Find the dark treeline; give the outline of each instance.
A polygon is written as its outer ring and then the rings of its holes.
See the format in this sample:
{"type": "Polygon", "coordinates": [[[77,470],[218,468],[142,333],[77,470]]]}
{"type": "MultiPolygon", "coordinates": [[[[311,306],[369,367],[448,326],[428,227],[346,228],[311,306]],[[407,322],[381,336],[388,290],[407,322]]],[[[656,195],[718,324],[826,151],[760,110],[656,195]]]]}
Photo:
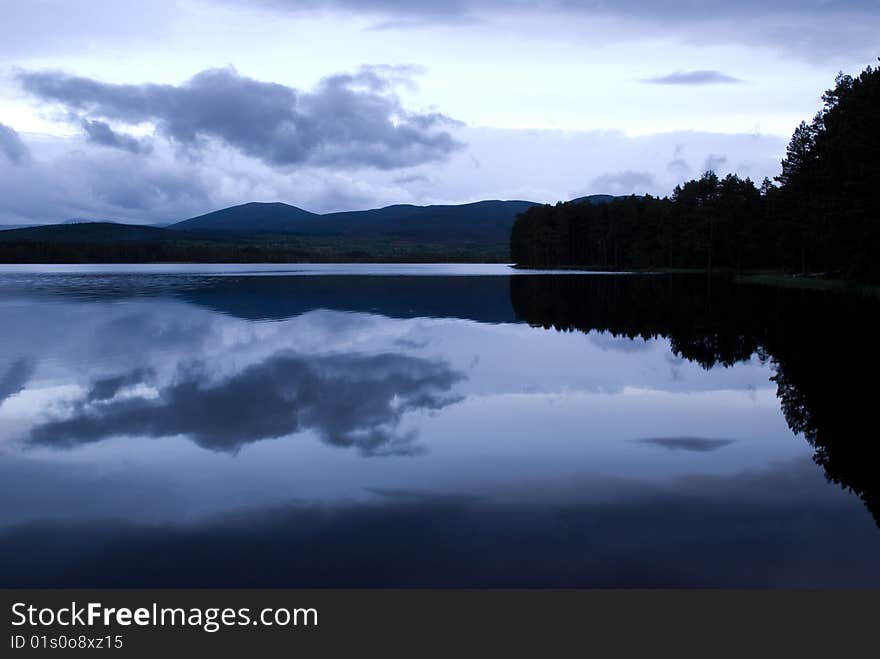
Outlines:
{"type": "Polygon", "coordinates": [[[880,303],[855,296],[763,286],[746,286],[722,279],[681,275],[659,276],[523,276],[510,278],[512,302],[517,317],[531,324],[564,331],[607,331],[616,336],[669,339],[674,354],[709,368],[749,360],[754,355],[773,364],[775,372],[773,379],[785,418],[793,432],[802,434],[815,450],[814,461],[823,468],[828,479],[856,493],[863,500],[880,526],[880,446],[874,433],[875,391],[855,379],[854,369],[869,374],[880,368],[880,354],[873,345],[880,331],[880,303]]]}
{"type": "Polygon", "coordinates": [[[365,262],[399,262],[428,263],[441,261],[450,262],[503,262],[507,261],[504,245],[468,246],[437,244],[398,244],[391,240],[367,242],[361,241],[324,239],[309,241],[306,237],[297,242],[285,241],[275,243],[268,239],[262,242],[255,239],[239,242],[167,240],[163,241],[121,241],[105,240],[90,242],[81,242],[37,240],[8,240],[0,236],[0,263],[218,263],[365,262]]]}
{"type": "Polygon", "coordinates": [[[16,241],[0,241],[0,262],[7,263],[101,263],[186,262],[283,262],[304,254],[276,248],[248,245],[220,244],[194,244],[167,242],[103,242],[79,243],[26,240],[16,241]]]}
{"type": "Polygon", "coordinates": [[[732,174],[722,178],[710,171],[675,188],[670,198],[632,196],[601,205],[572,202],[533,207],[518,217],[511,234],[511,256],[517,264],[528,267],[577,266],[614,269],[619,268],[782,269],[794,272],[820,272],[880,281],[880,68],[869,67],[857,77],[838,75],[835,87],[823,95],[824,106],[810,123],[803,122],[794,132],[775,183],[767,179],[760,185],[732,174]]]}

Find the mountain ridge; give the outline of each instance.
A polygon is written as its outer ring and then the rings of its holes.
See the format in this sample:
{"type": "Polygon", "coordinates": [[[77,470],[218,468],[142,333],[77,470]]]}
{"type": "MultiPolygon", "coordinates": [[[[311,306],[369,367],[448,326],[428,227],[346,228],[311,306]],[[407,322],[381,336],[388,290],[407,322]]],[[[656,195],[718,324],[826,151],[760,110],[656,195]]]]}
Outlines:
{"type": "MultiPolygon", "coordinates": [[[[505,262],[509,257],[510,234],[516,217],[539,203],[521,200],[484,200],[467,204],[420,206],[402,203],[375,209],[318,214],[281,202],[251,202],[210,212],[165,226],[81,220],[20,228],[0,229],[0,262],[252,262],[367,261],[418,262],[441,261],[476,262],[505,262]]],[[[590,201],[601,204],[612,197],[598,196],[590,201]]]]}
{"type": "MultiPolygon", "coordinates": [[[[229,233],[255,235],[271,233],[290,234],[334,234],[343,231],[363,234],[369,230],[393,233],[395,228],[388,223],[417,217],[448,221],[457,214],[464,214],[468,220],[481,219],[506,226],[509,212],[515,214],[542,203],[525,200],[510,200],[489,199],[459,204],[396,204],[370,209],[317,213],[283,202],[263,202],[253,201],[219,209],[174,222],[150,223],[135,223],[111,219],[73,218],[51,223],[16,224],[0,225],[0,232],[24,229],[44,230],[50,227],[92,225],[162,228],[195,233],[229,233]],[[338,224],[330,226],[324,225],[331,222],[338,224]]],[[[614,195],[596,194],[570,200],[565,203],[606,203],[614,199],[614,195]]]]}
{"type": "Polygon", "coordinates": [[[268,234],[319,235],[380,235],[414,239],[456,238],[465,240],[492,241],[505,241],[516,216],[538,203],[524,200],[484,200],[467,204],[418,206],[410,204],[396,204],[374,209],[317,214],[283,202],[251,202],[218,210],[171,224],[166,228],[178,230],[254,235],[268,234]]]}

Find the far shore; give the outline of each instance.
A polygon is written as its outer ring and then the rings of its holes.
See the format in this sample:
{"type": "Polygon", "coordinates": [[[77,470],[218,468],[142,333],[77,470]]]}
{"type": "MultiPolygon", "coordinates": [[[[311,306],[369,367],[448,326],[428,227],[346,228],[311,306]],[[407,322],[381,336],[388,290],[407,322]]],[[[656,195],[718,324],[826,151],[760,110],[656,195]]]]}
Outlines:
{"type": "MultiPolygon", "coordinates": [[[[524,273],[532,271],[545,273],[555,271],[565,272],[582,271],[599,274],[672,275],[708,275],[709,270],[696,268],[675,268],[623,269],[597,266],[571,265],[544,267],[519,265],[506,260],[492,260],[444,259],[435,257],[392,260],[357,260],[319,259],[296,261],[283,260],[223,261],[184,260],[178,261],[163,260],[149,261],[77,261],[57,260],[40,262],[30,261],[0,261],[0,266],[102,266],[125,265],[186,266],[203,265],[279,265],[454,265],[505,265],[514,270],[524,273]]],[[[782,287],[795,289],[838,292],[880,299],[880,285],[845,279],[826,273],[808,273],[804,274],[770,270],[758,270],[738,271],[733,269],[717,268],[710,271],[713,276],[728,277],[740,284],[782,287]]]]}

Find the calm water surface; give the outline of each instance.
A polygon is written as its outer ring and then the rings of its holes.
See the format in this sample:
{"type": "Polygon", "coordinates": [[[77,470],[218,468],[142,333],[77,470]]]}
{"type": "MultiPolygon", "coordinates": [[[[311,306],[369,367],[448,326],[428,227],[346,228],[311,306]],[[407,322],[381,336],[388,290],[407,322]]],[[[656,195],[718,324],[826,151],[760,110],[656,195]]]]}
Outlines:
{"type": "Polygon", "coordinates": [[[880,586],[880,490],[873,393],[862,378],[878,372],[878,304],[842,296],[739,285],[700,277],[520,273],[503,266],[321,265],[165,266],[0,266],[0,585],[274,586],[880,586]]]}

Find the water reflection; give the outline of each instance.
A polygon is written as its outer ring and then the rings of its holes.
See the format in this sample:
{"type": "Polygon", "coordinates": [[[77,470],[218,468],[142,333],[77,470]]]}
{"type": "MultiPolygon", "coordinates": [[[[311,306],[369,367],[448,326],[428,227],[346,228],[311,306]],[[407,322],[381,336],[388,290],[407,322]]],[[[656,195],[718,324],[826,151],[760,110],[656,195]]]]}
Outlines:
{"type": "Polygon", "coordinates": [[[701,452],[714,451],[734,443],[738,440],[724,439],[718,439],[694,437],[662,437],[660,438],[645,438],[634,440],[638,443],[654,446],[670,450],[679,450],[697,452],[701,452]]]}
{"type": "Polygon", "coordinates": [[[871,389],[853,385],[853,371],[880,366],[872,341],[880,327],[876,305],[847,297],[742,286],[690,277],[533,276],[438,277],[55,274],[0,275],[0,526],[0,585],[140,586],[879,586],[880,534],[859,499],[826,483],[825,477],[856,493],[877,519],[877,453],[870,429],[871,389]]]}
{"type": "Polygon", "coordinates": [[[34,361],[29,358],[24,357],[14,360],[0,379],[0,406],[5,399],[17,394],[23,390],[35,371],[34,361]]]}
{"type": "Polygon", "coordinates": [[[596,502],[577,497],[564,504],[476,501],[440,496],[390,496],[377,502],[361,504],[286,504],[184,524],[140,525],[122,521],[85,522],[80,524],[31,524],[0,535],[0,582],[6,585],[189,587],[235,586],[292,587],[700,587],[878,587],[876,530],[864,527],[855,528],[842,507],[829,505],[807,473],[814,465],[803,463],[753,474],[698,479],[664,491],[633,494],[633,483],[620,484],[596,502]],[[779,482],[795,490],[791,495],[779,497],[779,482]]]}
{"type": "Polygon", "coordinates": [[[463,377],[441,362],[395,354],[307,356],[281,351],[213,383],[211,366],[201,361],[181,366],[171,382],[157,386],[153,373],[142,369],[88,383],[85,394],[70,401],[67,413],[33,427],[28,440],[33,444],[68,447],[118,436],[170,437],[182,434],[206,449],[235,452],[247,443],[291,435],[310,427],[328,444],[357,448],[365,454],[413,453],[416,431],[398,432],[402,415],[413,410],[437,410],[461,399],[449,393],[452,385],[463,377]],[[146,385],[147,395],[119,396],[123,389],[146,385]]]}
{"type": "Polygon", "coordinates": [[[349,276],[332,275],[292,276],[264,275],[260,276],[161,274],[139,276],[111,274],[32,274],[0,275],[0,294],[91,302],[103,302],[161,297],[176,299],[226,315],[247,320],[283,320],[317,309],[372,313],[394,318],[439,317],[462,318],[495,323],[516,321],[509,295],[508,276],[495,275],[421,276],[399,277],[373,275],[349,276]]]}
{"type": "Polygon", "coordinates": [[[824,468],[827,478],[859,495],[880,526],[880,448],[874,439],[873,388],[853,383],[855,368],[862,374],[876,373],[880,365],[876,339],[880,334],[880,305],[876,301],[838,294],[737,285],[725,280],[707,280],[697,277],[576,277],[527,277],[510,279],[511,294],[517,316],[532,324],[560,330],[607,331],[615,337],[667,337],[675,353],[706,368],[747,361],[755,354],[773,363],[777,394],[790,429],[803,435],[815,449],[814,460],[824,468]]]}

